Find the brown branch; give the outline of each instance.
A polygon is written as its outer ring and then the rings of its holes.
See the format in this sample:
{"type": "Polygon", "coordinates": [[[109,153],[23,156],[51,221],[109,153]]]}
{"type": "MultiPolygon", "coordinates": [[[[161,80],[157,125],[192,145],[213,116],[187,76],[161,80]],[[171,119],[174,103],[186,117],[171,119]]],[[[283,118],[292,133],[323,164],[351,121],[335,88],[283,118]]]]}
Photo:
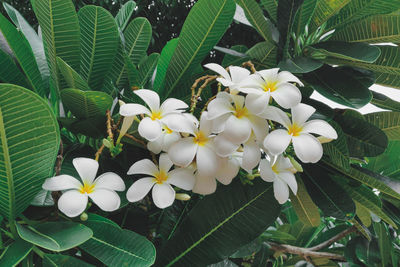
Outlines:
{"type": "Polygon", "coordinates": [[[57,156],[57,159],[55,169],[55,175],[57,176],[59,175],[61,171],[61,167],[63,159],[63,151],[64,149],[62,140],[60,140],[60,143],[59,152],[57,156]]]}
{"type": "Polygon", "coordinates": [[[98,161],[100,156],[103,151],[105,147],[105,146],[103,143],[102,145],[98,150],[95,155],[95,160],[98,161]]]}
{"type": "MultiPolygon", "coordinates": [[[[131,135],[126,133],[124,136],[125,137],[126,137],[144,146],[145,147],[146,147],[146,143],[139,139],[138,139],[135,137],[131,135]]],[[[117,132],[120,133],[120,130],[118,129],[117,128],[117,132]]]]}
{"type": "Polygon", "coordinates": [[[194,83],[191,88],[191,99],[190,112],[193,113],[196,107],[198,100],[199,99],[202,92],[207,85],[212,81],[213,81],[219,77],[216,75],[206,75],[197,79],[194,83]],[[203,84],[201,85],[196,94],[195,90],[199,84],[199,83],[203,81],[203,84]]]}
{"type": "Polygon", "coordinates": [[[114,137],[113,135],[112,128],[113,128],[112,125],[112,121],[113,121],[111,117],[111,114],[109,110],[106,111],[107,119],[107,124],[106,122],[108,136],[109,136],[112,141],[114,137]]]}
{"type": "Polygon", "coordinates": [[[251,61],[249,61],[242,63],[242,66],[245,67],[249,67],[252,72],[255,73],[257,72],[254,65],[251,61]]]}
{"type": "Polygon", "coordinates": [[[313,247],[307,248],[312,251],[317,251],[330,246],[332,244],[341,239],[347,235],[356,231],[358,229],[354,226],[353,226],[349,228],[336,235],[328,240],[325,241],[313,247]]]}

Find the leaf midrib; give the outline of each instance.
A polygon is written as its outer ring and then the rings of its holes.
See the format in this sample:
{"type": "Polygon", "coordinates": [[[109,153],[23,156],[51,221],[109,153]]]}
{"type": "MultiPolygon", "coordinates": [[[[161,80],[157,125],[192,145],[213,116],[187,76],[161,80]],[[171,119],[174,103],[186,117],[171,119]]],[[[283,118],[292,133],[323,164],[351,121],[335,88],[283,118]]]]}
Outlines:
{"type": "Polygon", "coordinates": [[[93,36],[92,49],[91,48],[92,52],[90,62],[89,72],[88,73],[87,82],[89,83],[91,78],[92,72],[93,70],[95,53],[97,37],[98,19],[98,9],[96,6],[95,11],[95,19],[93,36]]]}
{"type": "Polygon", "coordinates": [[[246,15],[250,16],[253,23],[252,24],[254,23],[254,25],[258,30],[259,32],[266,41],[269,41],[268,36],[266,36],[264,32],[262,30],[260,26],[255,19],[252,12],[251,13],[246,3],[242,0],[239,1],[242,3],[243,6],[241,7],[246,10],[246,15]]]}

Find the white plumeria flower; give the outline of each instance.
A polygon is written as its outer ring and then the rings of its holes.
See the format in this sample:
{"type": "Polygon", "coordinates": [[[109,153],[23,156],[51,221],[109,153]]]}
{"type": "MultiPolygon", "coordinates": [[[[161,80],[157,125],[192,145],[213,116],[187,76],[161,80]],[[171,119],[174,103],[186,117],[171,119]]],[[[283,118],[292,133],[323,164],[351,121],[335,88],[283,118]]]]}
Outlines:
{"type": "Polygon", "coordinates": [[[300,103],[302,98],[300,90],[294,85],[289,82],[294,82],[302,86],[303,86],[302,82],[295,76],[289,72],[285,71],[279,72],[279,68],[273,68],[275,69],[263,70],[251,75],[244,83],[243,81],[243,87],[239,88],[240,91],[248,94],[246,101],[246,105],[251,109],[254,114],[258,114],[262,112],[268,104],[271,96],[281,107],[287,109],[293,107],[300,103]]]}
{"type": "Polygon", "coordinates": [[[280,156],[271,157],[271,160],[263,159],[260,163],[260,175],[262,179],[268,182],[273,182],[274,194],[275,197],[280,204],[284,204],[288,200],[289,196],[289,191],[288,186],[296,196],[298,187],[297,184],[296,179],[292,171],[294,167],[293,166],[288,158],[283,157],[283,155],[278,155],[280,156]]]}
{"type": "Polygon", "coordinates": [[[241,84],[244,80],[250,76],[250,71],[244,68],[236,66],[232,66],[228,67],[229,71],[229,73],[220,65],[214,63],[210,63],[203,66],[217,73],[223,77],[216,80],[226,87],[229,87],[231,95],[232,94],[238,94],[240,90],[241,84]]]}
{"type": "Polygon", "coordinates": [[[304,163],[316,163],[322,158],[323,152],[322,146],[318,139],[309,133],[316,134],[331,139],[337,139],[337,134],[334,128],[325,121],[321,120],[315,120],[307,121],[316,110],[311,106],[301,103],[291,109],[292,119],[291,121],[287,114],[277,108],[267,116],[271,119],[283,125],[287,129],[278,129],[271,132],[264,140],[264,145],[272,155],[278,155],[284,152],[292,141],[296,156],[304,163]]]}
{"type": "MultiPolygon", "coordinates": [[[[235,144],[241,144],[246,142],[250,137],[253,131],[260,139],[264,137],[268,131],[268,125],[266,120],[256,116],[251,112],[249,110],[245,104],[245,97],[238,95],[228,95],[224,92],[218,94],[216,98],[209,103],[207,116],[209,120],[215,120],[213,125],[217,124],[221,133],[215,141],[217,147],[226,145],[230,145],[223,139],[226,139],[235,144]]],[[[220,156],[226,156],[231,153],[227,147],[226,151],[217,150],[220,156]]]]}
{"type": "Polygon", "coordinates": [[[173,185],[185,190],[192,190],[195,182],[193,171],[185,168],[176,168],[171,171],[173,164],[166,153],[160,154],[159,162],[159,166],[156,166],[150,159],[145,159],[135,162],[128,171],[128,175],[137,174],[144,174],[152,176],[143,178],[142,178],[132,184],[132,185],[128,190],[126,195],[129,202],[135,202],[139,201],[145,197],[152,188],[152,196],[154,204],[159,208],[163,209],[172,205],[175,198],[175,191],[171,185],[173,185]]]}
{"type": "Polygon", "coordinates": [[[120,205],[120,199],[118,195],[115,191],[125,191],[125,185],[121,177],[114,173],[108,172],[101,175],[95,180],[99,165],[97,161],[89,158],[75,158],[72,162],[83,183],[82,183],[77,179],[69,175],[61,175],[46,179],[42,187],[46,190],[53,191],[62,191],[66,190],[58,200],[58,209],[69,217],[75,217],[81,214],[86,209],[88,202],[88,197],[101,209],[109,212],[118,209],[120,205]]]}
{"type": "Polygon", "coordinates": [[[185,120],[185,117],[181,114],[188,106],[187,104],[180,100],[173,98],[166,99],[160,106],[160,98],[156,92],[146,89],[140,89],[133,92],[137,95],[148,105],[149,109],[143,105],[132,103],[125,104],[120,107],[120,115],[127,117],[135,116],[141,114],[148,115],[139,123],[138,130],[140,135],[149,141],[154,141],[160,137],[162,130],[162,126],[164,125],[173,130],[178,132],[181,130],[179,122],[185,120]]]}
{"type": "Polygon", "coordinates": [[[181,135],[177,132],[173,131],[166,126],[164,124],[162,131],[162,132],[159,138],[153,141],[148,141],[147,146],[148,150],[156,154],[158,154],[162,152],[167,152],[170,146],[181,138],[181,135]]]}
{"type": "Polygon", "coordinates": [[[230,156],[232,157],[219,158],[219,166],[220,166],[216,175],[216,179],[221,183],[225,185],[227,185],[231,183],[234,178],[238,175],[240,168],[240,160],[235,156],[230,156]]]}

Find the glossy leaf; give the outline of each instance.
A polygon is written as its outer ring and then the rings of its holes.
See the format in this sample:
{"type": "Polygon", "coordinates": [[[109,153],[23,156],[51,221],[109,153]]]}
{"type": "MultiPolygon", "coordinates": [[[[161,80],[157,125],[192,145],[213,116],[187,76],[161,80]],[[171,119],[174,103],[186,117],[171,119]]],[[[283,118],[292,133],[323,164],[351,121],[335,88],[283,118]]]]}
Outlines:
{"type": "Polygon", "coordinates": [[[316,227],[320,224],[320,216],[318,208],[314,203],[311,198],[306,189],[302,180],[298,178],[298,190],[296,196],[291,192],[290,199],[293,207],[298,217],[304,224],[316,227]]]}
{"type": "Polygon", "coordinates": [[[271,68],[276,66],[277,62],[276,63],[277,51],[277,47],[272,43],[265,41],[266,42],[262,42],[258,43],[249,49],[246,53],[251,59],[255,61],[255,67],[258,68],[266,69],[271,68]]]}
{"type": "Polygon", "coordinates": [[[311,58],[305,57],[300,56],[293,59],[288,59],[281,61],[278,65],[279,69],[283,71],[283,70],[288,71],[292,73],[308,73],[313,71],[323,66],[323,63],[319,61],[315,60],[311,58]]]}
{"type": "Polygon", "coordinates": [[[111,225],[112,224],[101,222],[88,222],[87,226],[93,230],[93,237],[79,247],[84,250],[84,251],[95,257],[108,266],[112,267],[121,266],[151,266],[155,260],[155,249],[152,243],[146,239],[146,238],[131,231],[121,229],[111,225]]]}
{"type": "Polygon", "coordinates": [[[24,75],[15,63],[12,57],[7,53],[0,49],[0,65],[3,66],[7,66],[7,68],[0,68],[0,80],[5,83],[9,83],[19,85],[25,87],[29,87],[27,80],[26,82],[26,78],[24,75]]]}
{"type": "Polygon", "coordinates": [[[89,264],[83,261],[71,256],[52,254],[45,254],[43,260],[43,267],[72,267],[76,266],[83,267],[93,267],[94,265],[89,264]]]}
{"type": "Polygon", "coordinates": [[[57,252],[64,251],[75,247],[83,243],[92,237],[93,233],[90,228],[78,223],[72,222],[48,222],[33,226],[24,226],[17,224],[16,225],[19,236],[26,241],[46,249],[57,252]]]}
{"type": "Polygon", "coordinates": [[[122,6],[118,12],[118,13],[115,18],[117,25],[122,32],[124,31],[130,20],[130,19],[134,12],[136,5],[135,1],[129,0],[122,6]]]}
{"type": "Polygon", "coordinates": [[[106,122],[107,120],[105,115],[97,115],[97,116],[86,118],[88,119],[68,118],[57,118],[61,125],[70,131],[75,134],[82,134],[96,139],[103,138],[106,134],[106,122]]]}
{"type": "Polygon", "coordinates": [[[369,210],[360,204],[360,203],[353,199],[356,206],[356,214],[361,223],[367,227],[370,227],[372,223],[371,215],[369,210]]]}
{"type": "Polygon", "coordinates": [[[345,6],[351,1],[349,0],[339,0],[335,1],[327,0],[321,0],[317,2],[314,13],[310,22],[310,30],[311,32],[315,30],[320,26],[326,22],[330,18],[336,14],[345,6]]]}
{"type": "Polygon", "coordinates": [[[154,90],[158,92],[161,90],[161,86],[165,78],[166,73],[170,62],[176,48],[178,44],[179,38],[175,38],[167,42],[162,51],[159,59],[158,62],[156,70],[156,74],[153,85],[154,90]]]}
{"type": "Polygon", "coordinates": [[[81,119],[85,119],[96,116],[105,116],[107,110],[111,108],[113,100],[109,95],[103,92],[87,91],[83,91],[76,89],[64,89],[61,93],[63,103],[67,109],[71,111],[77,118],[81,119]]]}
{"type": "Polygon", "coordinates": [[[350,170],[349,150],[347,145],[347,141],[346,136],[341,128],[338,124],[334,122],[330,122],[336,131],[338,135],[338,138],[328,143],[323,144],[323,150],[325,155],[327,155],[332,163],[340,167],[345,170],[350,170]]]}
{"type": "Polygon", "coordinates": [[[108,11],[100,7],[89,5],[79,9],[78,15],[81,32],[81,55],[80,74],[88,83],[92,90],[101,90],[105,76],[108,72],[117,52],[120,38],[117,26],[113,17],[108,11]]]}
{"type": "Polygon", "coordinates": [[[260,2],[264,9],[274,21],[277,21],[277,15],[278,1],[276,0],[261,0],[260,2]]]}
{"type": "Polygon", "coordinates": [[[159,92],[163,98],[170,96],[178,97],[187,95],[189,88],[178,88],[179,84],[183,82],[185,78],[189,75],[208,54],[211,49],[216,45],[232,21],[236,6],[233,0],[200,0],[194,5],[186,19],[179,37],[178,43],[168,66],[163,84],[160,88],[159,92]]]}
{"type": "Polygon", "coordinates": [[[60,58],[58,56],[57,61],[57,65],[65,81],[69,88],[79,89],[80,90],[87,91],[91,90],[87,82],[73,69],[64,61],[60,58]]]}
{"type": "Polygon", "coordinates": [[[380,263],[382,267],[388,266],[392,266],[391,263],[391,256],[389,252],[393,246],[391,241],[391,237],[387,228],[385,224],[381,223],[374,223],[374,228],[376,235],[377,233],[379,249],[380,257],[380,263]]]}
{"type": "Polygon", "coordinates": [[[378,112],[374,113],[366,114],[365,117],[366,121],[367,121],[373,125],[377,126],[380,129],[384,131],[387,136],[389,140],[400,140],[400,112],[378,112]]]}
{"type": "Polygon", "coordinates": [[[384,153],[376,157],[370,158],[366,167],[367,168],[375,172],[395,179],[400,181],[400,141],[389,141],[388,146],[384,153]]]}
{"type": "Polygon", "coordinates": [[[139,76],[139,81],[140,79],[139,86],[141,88],[150,88],[146,86],[153,76],[155,69],[157,66],[158,61],[160,57],[160,54],[156,53],[151,53],[153,54],[149,55],[146,59],[141,61],[138,66],[139,76]]]}
{"type": "Polygon", "coordinates": [[[271,185],[260,180],[256,180],[253,186],[248,185],[244,186],[238,178],[231,185],[218,188],[217,192],[202,199],[191,211],[178,228],[175,234],[167,243],[159,255],[157,264],[160,266],[187,266],[191,264],[205,265],[217,262],[229,256],[242,246],[253,240],[263,232],[276,218],[280,211],[280,206],[275,199],[273,195],[273,189],[271,185]],[[265,203],[268,203],[268,209],[265,209],[265,203]],[[234,198],[230,197],[235,194],[234,198]]]}
{"type": "Polygon", "coordinates": [[[299,36],[305,29],[306,25],[308,25],[312,17],[316,7],[316,5],[318,1],[316,0],[304,0],[303,4],[302,4],[297,13],[295,19],[293,29],[294,33],[295,32],[296,36],[299,36]]]}
{"type": "Polygon", "coordinates": [[[382,94],[372,91],[373,97],[373,98],[370,103],[380,108],[400,112],[400,102],[395,101],[383,94],[382,94]]]}
{"type": "Polygon", "coordinates": [[[8,218],[9,221],[13,221],[17,216],[27,208],[34,197],[40,190],[44,180],[52,175],[60,141],[59,132],[59,127],[54,115],[47,102],[37,95],[26,89],[15,85],[4,84],[0,84],[0,214],[8,218]]]}
{"type": "Polygon", "coordinates": [[[16,240],[12,244],[5,248],[5,250],[1,253],[0,258],[0,266],[3,267],[13,267],[18,265],[31,251],[33,247],[33,245],[20,239],[16,240]]]}

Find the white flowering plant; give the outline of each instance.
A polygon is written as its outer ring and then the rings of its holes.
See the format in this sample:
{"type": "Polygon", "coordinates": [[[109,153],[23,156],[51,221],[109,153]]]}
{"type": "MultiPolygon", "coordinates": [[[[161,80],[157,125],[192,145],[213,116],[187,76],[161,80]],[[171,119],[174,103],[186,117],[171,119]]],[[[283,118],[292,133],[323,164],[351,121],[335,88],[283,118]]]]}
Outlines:
{"type": "Polygon", "coordinates": [[[397,266],[400,256],[397,228],[400,224],[399,142],[400,138],[400,103],[369,90],[373,83],[398,87],[399,61],[397,47],[371,43],[398,42],[399,1],[368,1],[292,0],[268,1],[242,0],[200,0],[192,7],[178,37],[169,41],[160,52],[146,54],[152,39],[152,26],[146,18],[133,16],[137,10],[135,1],[127,1],[115,16],[100,6],[86,5],[77,12],[71,0],[31,0],[40,28],[38,33],[11,5],[3,4],[10,20],[0,14],[0,62],[6,66],[0,72],[0,266],[311,266],[397,266]],[[258,40],[251,48],[230,43],[230,49],[218,46],[228,28],[243,27],[258,40]],[[333,109],[310,96],[315,91],[351,109],[333,109]],[[389,110],[365,115],[355,110],[369,103],[389,110]],[[264,39],[260,43],[256,31],[264,39]]]}

